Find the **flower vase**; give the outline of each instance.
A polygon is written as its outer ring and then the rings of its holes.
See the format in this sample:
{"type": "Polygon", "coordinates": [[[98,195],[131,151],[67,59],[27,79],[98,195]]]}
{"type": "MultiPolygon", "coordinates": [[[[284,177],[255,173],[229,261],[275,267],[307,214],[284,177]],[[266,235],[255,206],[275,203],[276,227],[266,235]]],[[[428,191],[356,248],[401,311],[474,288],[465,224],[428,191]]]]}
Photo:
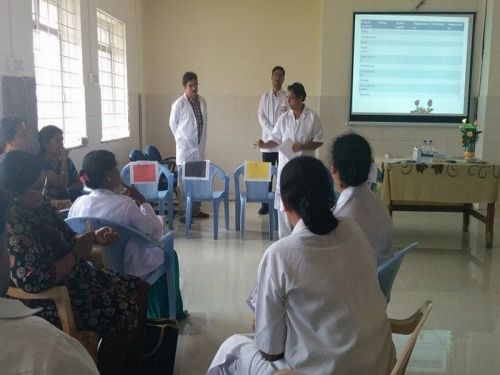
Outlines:
{"type": "Polygon", "coordinates": [[[465,146],[464,156],[464,160],[467,161],[471,161],[476,159],[475,154],[475,142],[474,144],[470,144],[465,146]]]}

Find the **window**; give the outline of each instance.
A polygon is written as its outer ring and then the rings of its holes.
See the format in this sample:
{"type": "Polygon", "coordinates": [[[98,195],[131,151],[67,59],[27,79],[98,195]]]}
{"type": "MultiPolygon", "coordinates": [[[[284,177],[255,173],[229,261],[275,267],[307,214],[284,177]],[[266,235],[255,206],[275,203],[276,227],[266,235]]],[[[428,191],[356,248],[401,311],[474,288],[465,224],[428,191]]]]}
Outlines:
{"type": "Polygon", "coordinates": [[[83,86],[79,11],[79,0],[32,0],[34,29],[33,28],[35,70],[38,122],[39,129],[48,124],[55,125],[63,129],[66,147],[82,145],[82,137],[86,137],[84,90],[83,86]]]}
{"type": "Polygon", "coordinates": [[[102,134],[102,140],[104,141],[122,138],[129,136],[127,87],[126,64],[125,35],[125,25],[116,19],[99,10],[98,9],[97,16],[98,52],[99,80],[101,92],[102,134]]]}

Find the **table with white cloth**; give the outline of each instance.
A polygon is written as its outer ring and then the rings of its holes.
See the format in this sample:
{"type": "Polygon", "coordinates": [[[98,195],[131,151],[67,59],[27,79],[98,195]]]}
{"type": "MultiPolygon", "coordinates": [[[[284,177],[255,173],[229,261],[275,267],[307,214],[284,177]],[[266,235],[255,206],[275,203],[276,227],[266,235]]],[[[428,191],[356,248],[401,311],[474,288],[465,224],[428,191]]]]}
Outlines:
{"type": "Polygon", "coordinates": [[[493,242],[493,229],[495,210],[495,202],[500,201],[500,165],[484,163],[446,162],[437,162],[428,164],[403,161],[395,162],[388,162],[383,163],[384,177],[382,187],[382,197],[390,212],[397,211],[457,212],[463,212],[463,231],[468,232],[470,215],[485,224],[485,244],[487,248],[492,248],[493,242]],[[475,205],[486,206],[486,212],[475,205]]]}

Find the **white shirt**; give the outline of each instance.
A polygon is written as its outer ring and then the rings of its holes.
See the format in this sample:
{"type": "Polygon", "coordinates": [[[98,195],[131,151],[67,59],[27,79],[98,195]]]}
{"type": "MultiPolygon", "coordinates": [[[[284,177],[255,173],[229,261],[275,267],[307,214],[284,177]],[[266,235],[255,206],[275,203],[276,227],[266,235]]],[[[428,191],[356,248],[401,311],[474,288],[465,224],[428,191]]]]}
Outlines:
{"type": "Polygon", "coordinates": [[[203,118],[203,128],[200,143],[198,143],[198,129],[195,115],[192,107],[185,93],[175,101],[172,105],[169,122],[170,127],[176,142],[176,161],[177,165],[181,165],[187,161],[199,161],[205,159],[205,154],[207,135],[207,108],[205,99],[198,95],[203,118]]]}
{"type": "Polygon", "coordinates": [[[321,123],[318,115],[310,109],[305,106],[299,118],[295,119],[294,113],[291,109],[280,116],[276,123],[271,134],[267,138],[263,138],[264,142],[272,140],[278,144],[279,154],[277,176],[277,182],[275,192],[276,196],[275,201],[275,208],[283,210],[279,186],[281,171],[289,160],[302,155],[315,156],[315,150],[306,150],[297,152],[293,152],[291,148],[294,143],[304,144],[312,141],[319,142],[323,142],[323,132],[321,123]]]}
{"type": "Polygon", "coordinates": [[[0,374],[5,375],[36,375],[99,374],[95,364],[86,349],[76,340],[55,327],[43,319],[33,315],[41,309],[30,309],[19,301],[0,297],[0,374]]]}
{"type": "Polygon", "coordinates": [[[306,374],[386,374],[394,363],[394,350],[389,322],[386,313],[386,301],[379,287],[373,253],[358,225],[350,219],[343,218],[333,232],[322,236],[311,233],[301,220],[297,224],[291,234],[270,246],[265,253],[259,267],[257,290],[255,344],[259,350],[271,354],[284,353],[284,359],[294,370],[306,374]]]}
{"type": "MultiPolygon", "coordinates": [[[[261,138],[265,139],[269,138],[271,134],[276,122],[281,115],[289,110],[287,99],[287,91],[281,90],[275,95],[272,90],[262,95],[258,108],[257,115],[259,123],[262,129],[262,134],[261,138]]],[[[278,152],[277,147],[272,149],[261,149],[260,152],[278,152]]]]}
{"type": "Polygon", "coordinates": [[[392,242],[393,223],[388,211],[379,197],[371,191],[367,183],[364,183],[356,187],[351,186],[344,189],[341,193],[334,209],[334,215],[337,217],[350,217],[360,226],[366,237],[373,248],[378,262],[383,261],[393,256],[394,252],[392,242]]]}
{"type": "MultiPolygon", "coordinates": [[[[117,194],[109,190],[103,189],[95,189],[88,195],[81,196],[74,202],[69,211],[68,217],[88,216],[111,220],[134,228],[148,236],[156,240],[160,238],[163,232],[163,227],[156,214],[149,203],[145,203],[138,207],[134,200],[124,195],[117,194]]],[[[125,273],[144,278],[163,264],[164,258],[164,253],[162,249],[158,247],[150,248],[145,248],[138,242],[134,240],[130,240],[125,249],[125,256],[124,261],[125,273]]]]}
{"type": "Polygon", "coordinates": [[[386,301],[378,285],[373,252],[357,224],[349,218],[343,218],[334,232],[321,236],[311,233],[302,221],[298,222],[291,234],[270,246],[266,251],[259,265],[255,318],[256,324],[255,335],[233,335],[222,344],[214,358],[208,371],[207,375],[233,374],[272,375],[279,369],[292,369],[302,374],[386,375],[395,363],[395,352],[389,322],[386,313],[386,301]],[[284,359],[271,362],[264,359],[260,351],[270,354],[284,353],[284,359]]]}

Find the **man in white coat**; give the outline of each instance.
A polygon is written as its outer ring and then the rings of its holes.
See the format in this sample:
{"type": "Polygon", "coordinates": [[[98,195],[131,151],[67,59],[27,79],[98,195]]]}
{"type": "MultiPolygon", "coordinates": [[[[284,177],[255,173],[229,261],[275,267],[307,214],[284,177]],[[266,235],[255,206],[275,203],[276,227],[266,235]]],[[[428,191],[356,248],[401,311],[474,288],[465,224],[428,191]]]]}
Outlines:
{"type": "MultiPolygon", "coordinates": [[[[207,135],[207,108],[205,99],[198,94],[198,81],[196,73],[192,72],[187,72],[183,75],[182,82],[184,89],[184,94],[175,101],[172,105],[169,123],[172,132],[176,142],[176,162],[178,166],[182,166],[185,162],[196,161],[200,161],[205,159],[205,152],[207,135]]],[[[201,205],[198,201],[193,204],[193,218],[207,218],[210,216],[200,210],[201,205]]],[[[178,201],[183,202],[182,193],[178,201]]],[[[185,218],[183,216],[180,221],[184,222],[185,218]]],[[[179,186],[182,185],[179,179],[179,186]]]]}
{"type": "MultiPolygon", "coordinates": [[[[278,119],[283,113],[288,112],[287,93],[282,87],[285,76],[285,69],[281,66],[275,66],[272,70],[271,80],[273,89],[263,94],[260,100],[257,114],[259,123],[262,129],[262,139],[269,138],[278,119]]],[[[268,149],[263,147],[261,150],[263,162],[269,162],[273,165],[276,165],[278,161],[278,150],[275,148],[268,149]]],[[[268,203],[262,203],[262,205],[258,212],[259,215],[264,215],[268,214],[268,203]]],[[[272,182],[269,183],[269,191],[272,191],[272,182]]]]}

